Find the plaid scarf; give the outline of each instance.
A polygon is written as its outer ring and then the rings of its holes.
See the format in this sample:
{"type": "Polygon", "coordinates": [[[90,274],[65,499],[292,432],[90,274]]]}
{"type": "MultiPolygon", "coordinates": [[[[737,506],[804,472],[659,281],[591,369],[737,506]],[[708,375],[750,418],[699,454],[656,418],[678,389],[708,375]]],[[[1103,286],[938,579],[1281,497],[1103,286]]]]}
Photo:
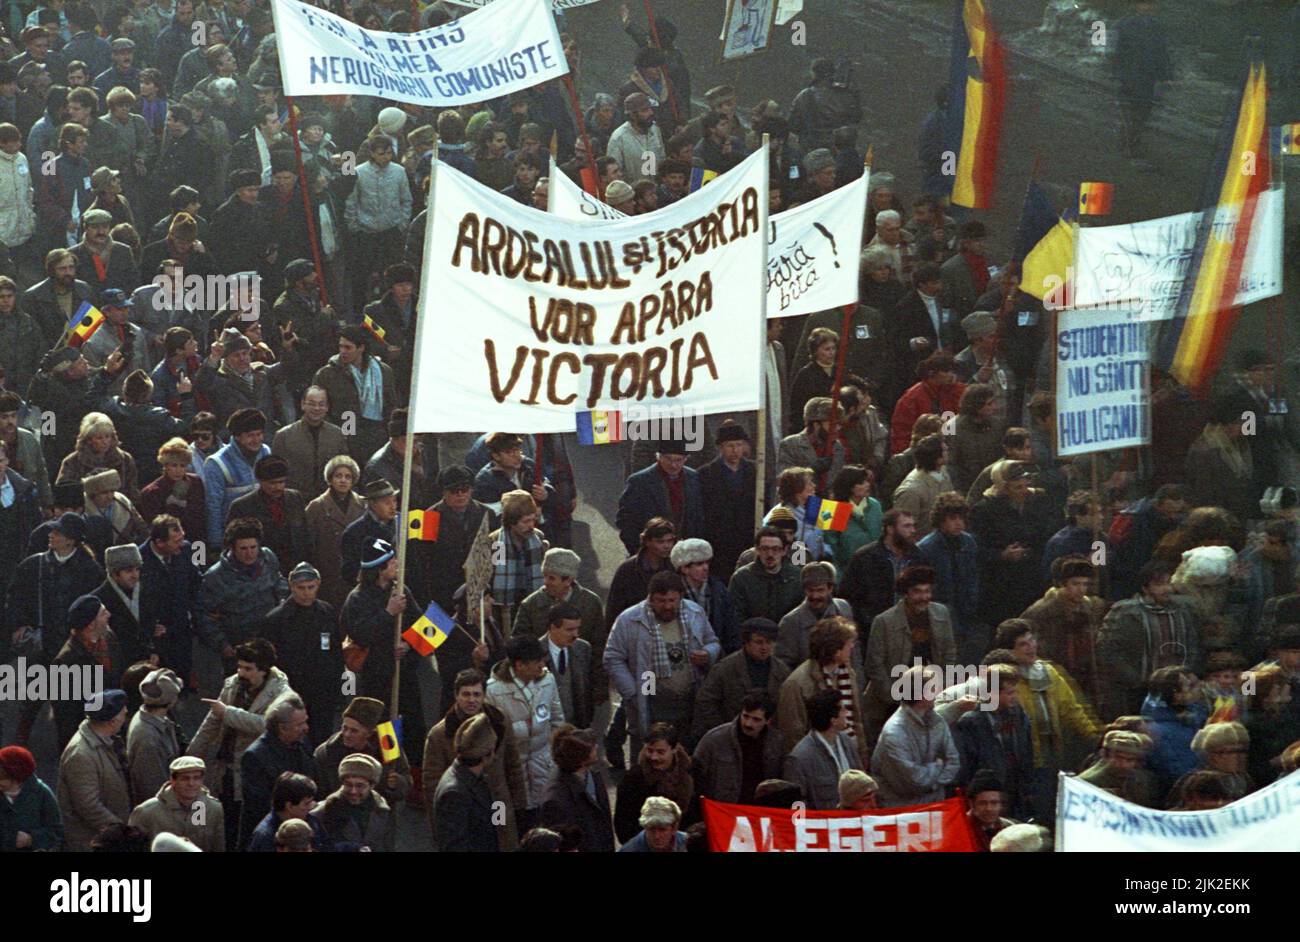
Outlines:
{"type": "MultiPolygon", "coordinates": [[[[668,648],[659,622],[647,602],[645,604],[650,616],[649,621],[649,629],[651,637],[652,653],[652,670],[655,677],[666,678],[672,677],[673,667],[668,655],[668,648]]],[[[682,633],[685,638],[687,629],[682,625],[682,633]]]]}
{"type": "Polygon", "coordinates": [[[544,554],[544,547],[540,533],[534,529],[521,549],[505,529],[497,532],[505,547],[505,553],[493,564],[492,595],[496,603],[512,607],[542,585],[542,561],[544,554]]]}

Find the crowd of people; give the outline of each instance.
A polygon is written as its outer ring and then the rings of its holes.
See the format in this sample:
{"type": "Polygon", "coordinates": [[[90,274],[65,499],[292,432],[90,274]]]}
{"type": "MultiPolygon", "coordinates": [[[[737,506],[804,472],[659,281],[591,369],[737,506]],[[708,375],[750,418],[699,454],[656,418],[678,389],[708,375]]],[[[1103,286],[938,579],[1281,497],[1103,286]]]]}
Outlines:
{"type": "MultiPolygon", "coordinates": [[[[871,173],[858,309],[769,321],[762,415],[711,416],[702,449],[663,439],[624,447],[626,483],[612,522],[627,552],[605,592],[578,580],[601,563],[575,551],[573,437],[490,430],[478,435],[407,434],[411,360],[420,293],[437,290],[421,267],[429,177],[435,158],[524,203],[545,209],[549,163],[624,213],[649,213],[688,195],[694,170],[726,173],[769,136],[772,213],[834,191],[863,173],[861,95],[843,63],[814,59],[806,87],[787,105],[723,84],[692,97],[692,73],[666,17],[645,29],[622,6],[629,79],[573,109],[563,82],[440,112],[360,96],[284,99],[270,13],[253,0],[45,0],[16,35],[0,34],[0,650],[4,663],[97,670],[101,697],[57,700],[26,699],[0,735],[0,850],[395,851],[404,827],[422,827],[438,851],[678,851],[708,846],[702,802],[870,811],[963,797],[982,849],[1047,848],[1062,770],[1148,808],[1214,809],[1292,772],[1300,759],[1300,496],[1287,484],[1300,440],[1268,353],[1247,351],[1207,403],[1158,374],[1152,392],[1153,446],[1070,460],[1055,457],[1050,317],[979,219],[947,204],[922,136],[923,192],[904,194],[888,171],[871,173]],[[409,506],[437,512],[412,532],[399,573],[400,488],[410,458],[409,506]],[[427,612],[451,616],[432,655],[416,644],[427,612]],[[827,501],[851,508],[841,529],[821,525],[827,501]],[[78,334],[88,304],[104,318],[87,340],[78,334]],[[53,789],[37,774],[38,758],[59,764],[53,789]]],[[[457,7],[329,0],[327,9],[368,28],[400,32],[447,23],[457,7]]],[[[583,86],[578,38],[564,31],[565,54],[583,86]]]]}

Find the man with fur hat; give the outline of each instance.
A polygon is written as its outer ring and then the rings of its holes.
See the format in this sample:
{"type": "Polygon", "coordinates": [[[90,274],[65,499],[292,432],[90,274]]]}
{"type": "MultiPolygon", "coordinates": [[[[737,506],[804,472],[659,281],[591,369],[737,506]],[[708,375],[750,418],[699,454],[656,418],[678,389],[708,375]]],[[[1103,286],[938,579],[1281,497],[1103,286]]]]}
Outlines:
{"type": "Polygon", "coordinates": [[[361,567],[364,550],[376,540],[382,540],[391,544],[396,543],[395,522],[398,506],[398,492],[389,481],[381,479],[369,482],[360,491],[360,496],[366,505],[366,513],[346,526],[340,539],[341,575],[345,584],[354,585],[361,567]]]}
{"type": "Polygon", "coordinates": [[[1044,597],[1027,608],[1021,616],[1034,626],[1042,656],[1065,669],[1078,683],[1094,705],[1100,703],[1101,667],[1097,659],[1096,644],[1105,611],[1105,602],[1095,595],[1096,570],[1085,557],[1062,557],[1055,566],[1054,586],[1048,589],[1044,597]]]}
{"type": "Polygon", "coordinates": [[[703,511],[703,528],[700,535],[707,539],[713,550],[712,574],[727,581],[735,570],[737,558],[751,545],[749,536],[755,529],[754,508],[755,504],[756,464],[749,457],[751,442],[745,427],[728,420],[717,431],[714,439],[719,455],[699,469],[699,474],[703,511]]]}
{"type": "Polygon", "coordinates": [[[249,518],[234,518],[224,530],[221,556],[203,575],[198,600],[201,636],[208,647],[221,652],[228,669],[234,646],[254,636],[266,614],[288,595],[288,586],[273,552],[262,545],[263,529],[259,521],[249,518]]]}
{"type": "Polygon", "coordinates": [[[153,795],[168,782],[170,764],[184,752],[184,740],[178,724],[170,715],[178,700],[182,689],[182,681],[171,669],[155,668],[141,682],[138,688],[144,703],[131,719],[126,739],[128,773],[133,795],[153,795]]]}
{"type": "Polygon", "coordinates": [[[703,609],[725,653],[736,651],[740,646],[739,618],[731,599],[726,583],[711,573],[713,550],[708,541],[698,538],[690,538],[676,542],[669,557],[672,567],[683,579],[688,597],[703,609]]]}
{"type": "Polygon", "coordinates": [[[208,397],[218,418],[227,422],[240,411],[259,411],[263,417],[263,423],[273,431],[279,426],[275,385],[284,382],[293,361],[293,348],[285,350],[285,360],[271,365],[252,361],[252,343],[236,328],[226,328],[212,345],[194,380],[195,390],[208,397]]]}
{"type": "Polygon", "coordinates": [[[835,158],[828,148],[817,148],[809,151],[805,156],[803,162],[805,178],[795,192],[794,203],[799,204],[811,202],[834,191],[837,185],[837,172],[835,158]]]}
{"type": "Polygon", "coordinates": [[[230,504],[229,519],[250,518],[258,520],[263,525],[264,545],[275,553],[282,573],[287,576],[290,570],[309,555],[310,549],[305,512],[306,502],[301,493],[287,488],[286,483],[290,466],[284,458],[271,454],[258,459],[253,469],[258,483],[257,489],[237,499],[230,504]]]}
{"type": "MultiPolygon", "coordinates": [[[[109,613],[96,595],[83,595],[74,601],[68,611],[68,638],[52,661],[53,666],[77,673],[84,679],[88,676],[94,678],[90,690],[100,690],[118,686],[125,665],[117,639],[109,625],[109,613]]],[[[57,746],[61,751],[72,738],[82,717],[82,703],[66,698],[52,700],[57,746]]]]}
{"type": "Polygon", "coordinates": [[[455,759],[439,780],[431,807],[435,847],[442,852],[495,852],[499,851],[498,834],[502,826],[496,815],[497,807],[486,779],[486,772],[498,747],[498,737],[488,716],[484,714],[478,714],[461,723],[454,737],[455,759]]]}
{"type": "MultiPolygon", "coordinates": [[[[614,851],[615,830],[612,826],[607,785],[600,771],[599,737],[594,730],[573,728],[570,724],[565,724],[553,734],[551,750],[556,767],[547,785],[543,798],[541,822],[543,826],[558,829],[575,826],[581,830],[581,840],[573,849],[579,852],[605,853],[614,851]]],[[[691,760],[684,753],[672,757],[672,767],[684,773],[691,760]]],[[[689,794],[690,774],[686,774],[686,790],[689,794]]],[[[680,784],[680,779],[675,777],[675,784],[680,784]]]]}
{"type": "Polygon", "coordinates": [[[206,782],[220,796],[224,811],[227,846],[236,846],[242,797],[242,763],[244,751],[266,730],[266,711],[282,695],[291,691],[288,677],[275,666],[276,653],[271,645],[262,639],[253,639],[234,648],[235,673],[226,678],[218,698],[202,700],[210,708],[185,754],[204,758],[206,765],[206,782]]]}
{"type": "Polygon", "coordinates": [[[191,380],[183,375],[175,387],[179,397],[179,416],[175,416],[166,408],[153,402],[154,383],[145,369],[136,369],[125,376],[119,395],[110,395],[110,374],[100,371],[92,381],[92,395],[97,396],[96,407],[111,420],[120,437],[122,449],[134,457],[139,481],[152,482],[161,471],[155,454],[170,439],[183,435],[196,412],[196,401],[191,380]]]}
{"type": "MultiPolygon", "coordinates": [[[[800,432],[783,438],[778,449],[777,474],[791,467],[811,468],[818,474],[818,480],[828,483],[833,480],[845,464],[845,451],[843,443],[836,439],[832,449],[828,449],[827,443],[832,412],[832,401],[829,397],[819,396],[808,399],[803,409],[804,428],[800,432]]],[[[836,406],[837,418],[843,419],[843,410],[836,406]]]]}
{"type": "MultiPolygon", "coordinates": [[[[1204,769],[1221,775],[1228,794],[1228,801],[1238,800],[1256,788],[1247,769],[1251,738],[1243,723],[1234,722],[1209,722],[1197,732],[1192,741],[1192,750],[1202,757],[1204,769]]],[[[1184,775],[1175,782],[1166,800],[1166,806],[1172,809],[1186,805],[1190,788],[1197,773],[1193,772],[1184,775]]]]}
{"type": "Polygon", "coordinates": [[[195,756],[179,756],[169,764],[170,778],[158,790],[154,796],[138,804],[129,817],[128,824],[143,831],[150,840],[164,833],[173,834],[191,841],[199,850],[209,853],[222,853],[226,852],[224,812],[221,804],[204,785],[205,762],[195,756]]]}
{"type": "Polygon", "coordinates": [[[319,571],[305,560],[292,567],[288,575],[289,597],[267,613],[259,630],[262,636],[276,647],[279,665],[290,678],[314,720],[306,738],[312,748],[325,740],[333,725],[333,719],[340,705],[340,679],[343,673],[342,645],[344,633],[339,627],[338,610],[318,597],[321,581],[319,571]]]}
{"type": "Polygon", "coordinates": [[[258,191],[262,183],[258,171],[250,169],[234,169],[227,175],[230,197],[216,209],[212,216],[210,238],[214,259],[223,274],[232,275],[238,272],[255,271],[266,277],[277,256],[275,247],[276,237],[272,228],[267,207],[258,202],[258,191]]]}
{"type": "Polygon", "coordinates": [[[407,434],[409,412],[406,408],[394,409],[387,421],[388,443],[371,456],[365,464],[362,477],[363,483],[377,480],[402,481],[406,448],[411,447],[415,449],[412,461],[410,485],[411,489],[410,505],[412,509],[433,507],[441,495],[438,485],[439,473],[436,444],[431,435],[407,434]]]}
{"type": "Polygon", "coordinates": [[[203,474],[207,511],[207,529],[206,536],[210,546],[219,546],[231,505],[239,498],[252,493],[258,488],[255,478],[255,467],[260,460],[271,455],[270,449],[263,443],[268,420],[261,411],[251,408],[241,408],[229,414],[227,424],[231,439],[204,463],[203,474]]]}
{"type": "Polygon", "coordinates": [[[0,795],[6,800],[0,801],[0,853],[15,851],[56,851],[61,849],[64,834],[59,806],[53,792],[36,774],[36,762],[30,751],[21,746],[10,745],[0,749],[0,795]]]}
{"type": "Polygon", "coordinates": [[[57,796],[65,833],[64,850],[83,852],[92,850],[91,843],[103,829],[111,825],[125,825],[133,808],[124,761],[115,738],[126,721],[127,699],[125,692],[119,689],[108,689],[98,698],[85,704],[84,716],[72,739],[62,751],[59,764],[57,796]]]}
{"type": "Polygon", "coordinates": [[[339,788],[327,797],[312,814],[323,828],[335,852],[348,851],[392,852],[396,850],[396,815],[388,803],[375,789],[382,775],[382,767],[379,761],[365,753],[356,753],[343,758],[338,767],[339,788]]]}
{"type": "Polygon", "coordinates": [[[93,593],[109,612],[109,624],[121,648],[123,667],[142,661],[149,661],[153,667],[158,667],[160,634],[158,630],[156,613],[152,610],[153,599],[145,597],[140,586],[142,556],[139,548],[134,542],[110,547],[104,553],[104,565],[107,577],[93,593]]]}
{"type": "Polygon", "coordinates": [[[353,697],[343,711],[341,728],[315,747],[314,757],[318,772],[316,780],[322,793],[331,793],[339,787],[338,770],[339,763],[350,754],[364,753],[378,760],[386,766],[375,790],[392,805],[405,799],[412,782],[410,765],[403,751],[392,763],[383,763],[376,727],[387,719],[383,702],[369,697],[353,697]]]}
{"type": "Polygon", "coordinates": [[[1017,378],[1011,364],[999,352],[1000,336],[997,317],[993,312],[976,310],[965,316],[960,323],[970,344],[960,351],[954,360],[959,378],[963,383],[988,385],[993,390],[997,421],[1005,426],[1011,417],[1010,404],[1017,399],[1017,378]]]}
{"type": "Polygon", "coordinates": [[[1104,735],[1100,759],[1078,775],[1079,779],[1090,783],[1123,799],[1145,807],[1161,808],[1161,797],[1157,791],[1154,777],[1144,767],[1144,760],[1152,745],[1151,739],[1145,734],[1112,728],[1104,735]]]}
{"type": "MultiPolygon", "coordinates": [[[[510,729],[510,723],[503,712],[485,699],[485,676],[480,670],[470,668],[462,671],[455,676],[453,704],[430,731],[426,740],[423,764],[423,780],[434,791],[456,759],[455,740],[459,730],[468,720],[481,715],[486,717],[499,745],[485,766],[483,774],[493,802],[500,802],[505,811],[505,820],[496,830],[499,847],[505,853],[517,848],[519,834],[514,811],[527,805],[527,787],[517,743],[510,729]]],[[[435,847],[439,847],[435,800],[427,803],[435,847]]]]}
{"type": "Polygon", "coordinates": [[[130,500],[121,490],[122,481],[118,471],[105,468],[81,479],[85,495],[84,514],[88,519],[98,517],[107,521],[111,527],[113,543],[137,542],[145,538],[149,529],[130,500]]]}

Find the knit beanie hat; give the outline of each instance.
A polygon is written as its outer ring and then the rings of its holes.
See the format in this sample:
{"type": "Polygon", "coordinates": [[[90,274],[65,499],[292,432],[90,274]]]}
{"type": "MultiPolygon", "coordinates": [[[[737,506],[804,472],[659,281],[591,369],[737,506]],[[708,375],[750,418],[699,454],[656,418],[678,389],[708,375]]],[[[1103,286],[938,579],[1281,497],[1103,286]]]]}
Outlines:
{"type": "Polygon", "coordinates": [[[35,773],[36,765],[33,755],[29,750],[21,746],[11,745],[0,749],[0,768],[8,778],[21,783],[35,773]]]}
{"type": "Polygon", "coordinates": [[[373,785],[379,782],[382,771],[381,763],[371,756],[363,753],[354,753],[345,757],[340,763],[338,769],[338,774],[340,781],[349,776],[358,776],[366,778],[373,785]]]}

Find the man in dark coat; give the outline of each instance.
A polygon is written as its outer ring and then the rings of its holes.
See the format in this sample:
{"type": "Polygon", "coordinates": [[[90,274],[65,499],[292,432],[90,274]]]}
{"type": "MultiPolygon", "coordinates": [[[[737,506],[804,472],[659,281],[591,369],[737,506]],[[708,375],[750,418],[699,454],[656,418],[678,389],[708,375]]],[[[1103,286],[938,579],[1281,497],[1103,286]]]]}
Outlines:
{"type": "Polygon", "coordinates": [[[1151,558],[1161,539],[1180,525],[1188,506],[1184,488],[1179,484],[1160,485],[1151,498],[1142,498],[1114,517],[1109,532],[1109,542],[1115,553],[1115,565],[1111,566],[1111,599],[1127,598],[1138,590],[1138,573],[1151,558]]]}
{"type": "MultiPolygon", "coordinates": [[[[95,408],[90,376],[92,371],[89,363],[77,348],[64,347],[49,352],[42,358],[39,371],[31,382],[27,396],[28,404],[55,416],[53,434],[41,434],[41,445],[47,469],[58,469],[64,457],[74,450],[79,426],[84,416],[95,408]]],[[[111,357],[104,370],[114,373],[121,362],[120,358],[111,357]]]]}
{"type": "Polygon", "coordinates": [[[92,286],[76,277],[77,259],[69,249],[58,249],[50,252],[45,259],[46,278],[26,290],[21,297],[20,309],[32,317],[44,334],[47,347],[53,347],[61,335],[72,315],[83,301],[88,301],[92,295],[92,286]]]}
{"type": "Polygon", "coordinates": [[[743,426],[726,422],[716,433],[718,456],[698,470],[703,510],[703,537],[714,548],[711,573],[725,581],[729,580],[739,557],[751,544],[750,534],[755,531],[756,463],[748,458],[750,439],[743,426]]]}
{"type": "Polygon", "coordinates": [[[341,574],[345,584],[351,585],[356,582],[362,559],[364,548],[379,539],[395,544],[395,520],[398,507],[398,492],[389,481],[381,479],[366,484],[359,495],[367,504],[367,511],[345,528],[340,539],[341,574]]]}
{"type": "MultiPolygon", "coordinates": [[[[166,118],[167,131],[161,151],[150,176],[153,194],[158,205],[166,205],[166,196],[179,186],[186,185],[200,191],[209,185],[213,168],[213,154],[205,139],[194,127],[193,113],[185,105],[175,104],[168,107],[166,118]]],[[[153,269],[143,267],[146,272],[153,269]]]]}
{"type": "Polygon", "coordinates": [[[66,619],[69,607],[78,597],[92,593],[103,581],[105,574],[84,544],[86,533],[85,521],[80,515],[68,512],[62,515],[49,532],[49,551],[29,556],[20,563],[10,588],[6,611],[6,630],[11,633],[21,628],[41,631],[41,647],[46,658],[54,657],[66,641],[68,628],[66,619]]]}
{"type": "Polygon", "coordinates": [[[361,696],[352,699],[343,711],[341,728],[317,746],[314,755],[318,771],[317,783],[320,790],[332,794],[341,784],[338,772],[339,765],[346,757],[355,753],[365,753],[386,766],[375,790],[391,805],[404,799],[411,786],[411,769],[404,753],[391,763],[384,763],[376,729],[387,717],[383,701],[361,696]]]}
{"type": "Polygon", "coordinates": [[[387,423],[389,441],[365,463],[362,476],[362,484],[381,479],[392,481],[402,481],[406,446],[413,445],[416,449],[412,462],[410,508],[415,509],[429,509],[439,500],[437,450],[425,437],[407,435],[408,409],[401,408],[394,410],[387,423]]]}
{"type": "Polygon", "coordinates": [[[756,690],[763,690],[773,703],[777,701],[781,686],[791,672],[791,668],[773,655],[778,636],[778,623],[766,618],[756,617],[746,620],[741,626],[742,649],[722,658],[709,672],[696,697],[693,721],[697,739],[717,726],[727,723],[741,712],[746,695],[756,690]]]}
{"type": "Polygon", "coordinates": [[[315,780],[318,771],[306,738],[311,718],[302,699],[294,692],[290,691],[283,694],[268,707],[265,719],[266,730],[244,751],[241,762],[242,804],[240,813],[239,848],[244,847],[257,825],[271,810],[271,795],[276,779],[285,772],[299,773],[315,780]]]}
{"type": "Polygon", "coordinates": [[[996,664],[988,667],[988,695],[997,698],[996,704],[985,703],[961,716],[956,723],[955,736],[962,760],[957,784],[967,790],[975,775],[982,770],[993,772],[1002,783],[1007,812],[1012,818],[1025,819],[1034,814],[1033,791],[1034,757],[1028,717],[1019,703],[1019,677],[1014,665],[996,664]]]}
{"type": "MultiPolygon", "coordinates": [[[[87,667],[93,672],[98,668],[103,668],[102,678],[96,678],[94,684],[102,691],[116,688],[120,680],[122,667],[121,652],[114,634],[108,626],[109,614],[98,598],[92,595],[83,595],[75,600],[65,613],[69,630],[67,639],[51,662],[58,667],[71,668],[84,677],[87,667]]],[[[70,696],[52,700],[56,735],[56,749],[61,754],[76,732],[85,715],[84,703],[70,696]]],[[[20,727],[19,739],[24,738],[20,727]]]]}
{"type": "Polygon", "coordinates": [[[1042,578],[1041,559],[1047,540],[1060,527],[1060,511],[1051,506],[1044,493],[1029,488],[1029,468],[1022,463],[1004,460],[993,464],[991,473],[994,484],[987,496],[972,508],[971,529],[978,543],[981,572],[981,620],[987,625],[998,625],[1005,619],[1017,617],[1041,597],[1045,587],[1042,578]]]}
{"type": "Polygon", "coordinates": [[[553,742],[552,751],[556,767],[544,790],[541,808],[541,824],[552,829],[575,823],[581,828],[582,839],[577,849],[582,852],[598,853],[614,851],[614,835],[607,787],[599,771],[599,759],[596,745],[597,737],[592,730],[578,730],[573,732],[557,734],[553,742]]]}
{"type": "Polygon", "coordinates": [[[342,646],[343,636],[334,607],[316,597],[320,586],[320,573],[308,562],[299,562],[289,574],[290,597],[269,612],[261,628],[261,636],[275,645],[278,666],[287,674],[295,691],[302,697],[312,721],[305,741],[313,749],[329,736],[340,704],[343,669],[342,646]]]}
{"type": "Polygon", "coordinates": [[[493,818],[495,808],[491,792],[484,778],[484,772],[498,746],[497,737],[487,716],[479,714],[462,723],[457,731],[454,742],[456,758],[437,784],[433,802],[433,822],[436,844],[441,852],[498,852],[499,846],[493,818]]]}
{"type": "Polygon", "coordinates": [[[153,612],[157,624],[167,630],[158,641],[162,662],[168,665],[182,678],[189,678],[192,653],[192,641],[202,575],[194,560],[194,553],[178,518],[163,514],[160,520],[151,523],[150,538],[140,546],[142,562],[140,575],[141,609],[153,612]]]}
{"type": "Polygon", "coordinates": [[[262,180],[256,170],[238,169],[229,173],[228,180],[232,194],[213,214],[211,222],[211,252],[221,272],[228,275],[255,270],[265,277],[269,275],[276,239],[266,207],[257,200],[262,180]]]}
{"type": "Polygon", "coordinates": [[[904,569],[922,562],[912,538],[915,534],[916,522],[911,515],[892,508],[883,518],[883,530],[881,539],[856,550],[840,581],[839,594],[853,605],[855,622],[868,627],[876,617],[896,603],[895,581],[904,569]]]}
{"type": "Polygon", "coordinates": [[[332,306],[322,305],[319,293],[319,278],[311,261],[299,258],[287,262],[284,271],[284,290],[274,302],[270,322],[275,326],[266,328],[272,349],[279,355],[282,349],[281,334],[285,326],[291,326],[294,342],[295,364],[287,383],[297,399],[311,383],[312,379],[337,351],[337,314],[332,306]]]}
{"type": "Polygon", "coordinates": [[[269,455],[258,460],[254,468],[258,483],[258,489],[237,499],[231,504],[228,519],[252,517],[260,521],[263,527],[263,545],[275,552],[282,574],[287,576],[294,566],[309,555],[310,547],[305,512],[306,503],[301,493],[287,488],[288,462],[279,456],[269,455]]]}
{"type": "Polygon", "coordinates": [[[698,472],[685,466],[687,447],[683,441],[660,442],[655,464],[634,473],[628,477],[619,500],[616,522],[620,536],[630,555],[637,552],[642,531],[652,517],[663,517],[672,522],[678,538],[702,537],[704,532],[703,499],[698,472]]]}
{"type": "Polygon", "coordinates": [[[146,597],[140,586],[142,558],[139,548],[132,543],[107,548],[104,555],[107,577],[93,594],[109,612],[109,624],[121,648],[123,669],[140,661],[151,661],[155,667],[158,661],[155,612],[145,604],[153,600],[146,597]]]}
{"type": "Polygon", "coordinates": [[[444,611],[452,612],[456,590],[464,581],[463,565],[486,516],[488,533],[500,526],[496,515],[487,506],[471,498],[473,478],[468,468],[452,465],[438,474],[438,485],[442,493],[441,499],[431,508],[439,514],[439,528],[437,541],[408,541],[408,577],[414,582],[417,598],[426,598],[436,602],[444,611]]]}

